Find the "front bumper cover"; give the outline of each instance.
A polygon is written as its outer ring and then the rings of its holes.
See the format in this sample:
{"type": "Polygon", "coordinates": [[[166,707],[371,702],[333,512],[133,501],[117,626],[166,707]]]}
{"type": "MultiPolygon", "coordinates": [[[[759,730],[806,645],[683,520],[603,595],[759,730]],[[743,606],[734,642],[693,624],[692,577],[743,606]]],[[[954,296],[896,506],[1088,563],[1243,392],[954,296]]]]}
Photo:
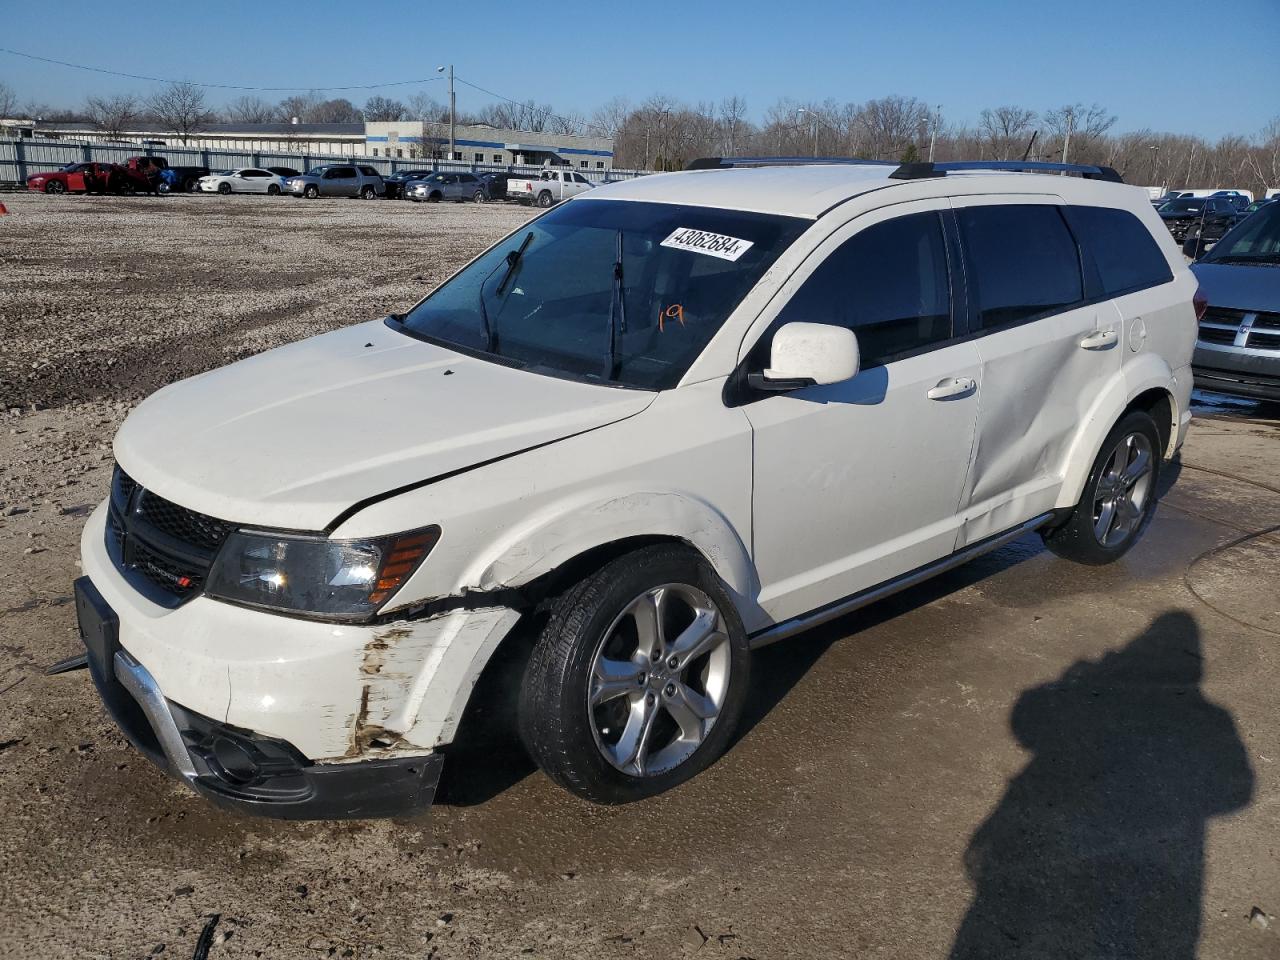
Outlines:
{"type": "Polygon", "coordinates": [[[222,807],[259,816],[304,820],[377,818],[415,815],[431,806],[443,765],[442,753],[342,763],[313,763],[286,741],[261,735],[199,714],[167,700],[147,668],[118,644],[118,618],[86,576],[75,581],[75,595],[81,634],[87,650],[91,676],[107,710],[132,744],[158,767],[222,807]]]}

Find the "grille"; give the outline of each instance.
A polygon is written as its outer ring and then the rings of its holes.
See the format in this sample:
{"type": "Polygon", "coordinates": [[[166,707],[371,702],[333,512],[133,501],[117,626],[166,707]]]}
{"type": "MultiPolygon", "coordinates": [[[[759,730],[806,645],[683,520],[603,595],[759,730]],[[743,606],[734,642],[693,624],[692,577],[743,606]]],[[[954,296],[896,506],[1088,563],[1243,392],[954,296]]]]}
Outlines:
{"type": "Polygon", "coordinates": [[[200,592],[217,551],[233,529],[232,524],[177,505],[143,488],[117,466],[113,478],[107,533],[108,547],[118,567],[138,589],[160,602],[175,606],[200,592]]]}
{"type": "Polygon", "coordinates": [[[1232,345],[1236,339],[1237,328],[1218,327],[1202,324],[1199,329],[1199,339],[1203,342],[1232,345]]]}
{"type": "Polygon", "coordinates": [[[1249,335],[1246,344],[1249,348],[1274,350],[1280,350],[1280,330],[1273,332],[1260,331],[1256,326],[1249,335]]]}

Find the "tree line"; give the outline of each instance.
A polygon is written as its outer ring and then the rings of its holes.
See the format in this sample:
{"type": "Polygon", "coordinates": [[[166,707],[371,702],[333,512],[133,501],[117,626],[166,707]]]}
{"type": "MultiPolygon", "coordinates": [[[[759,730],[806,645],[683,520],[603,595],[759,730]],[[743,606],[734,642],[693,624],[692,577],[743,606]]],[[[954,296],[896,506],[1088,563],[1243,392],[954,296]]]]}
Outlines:
{"type": "MultiPolygon", "coordinates": [[[[859,102],[777,100],[756,121],[749,118],[747,101],[735,95],[716,102],[686,103],[659,93],[636,105],[621,96],[610,99],[590,114],[560,113],[544,103],[503,101],[457,114],[457,123],[486,123],[499,128],[612,138],[617,167],[675,171],[700,156],[767,155],[855,157],[879,160],[1064,160],[1115,167],[1129,183],[1177,188],[1228,187],[1252,189],[1256,194],[1280,185],[1280,116],[1252,136],[1230,134],[1212,142],[1200,136],[1143,130],[1113,133],[1117,118],[1101,104],[1066,104],[1040,110],[1012,104],[982,109],[976,124],[946,122],[939,109],[918,98],[895,95],[859,102]]],[[[375,95],[359,106],[346,98],[326,99],[313,92],[273,101],[245,94],[219,107],[207,103],[203,88],[184,83],[169,84],[147,99],[128,94],[89,97],[76,111],[31,102],[21,106],[11,88],[0,82],[0,116],[89,122],[109,138],[141,122],[154,123],[185,140],[212,123],[420,121],[441,127],[449,121],[447,106],[422,91],[401,100],[375,95]]]]}

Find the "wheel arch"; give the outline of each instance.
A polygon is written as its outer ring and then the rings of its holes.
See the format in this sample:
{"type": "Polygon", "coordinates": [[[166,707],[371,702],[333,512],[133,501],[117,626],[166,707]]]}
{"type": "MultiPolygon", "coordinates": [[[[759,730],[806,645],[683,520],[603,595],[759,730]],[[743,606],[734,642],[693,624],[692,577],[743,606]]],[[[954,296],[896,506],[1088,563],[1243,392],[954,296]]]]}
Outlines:
{"type": "Polygon", "coordinates": [[[1155,354],[1145,354],[1134,358],[1125,370],[1110,380],[1099,393],[1069,452],[1064,478],[1055,508],[1071,508],[1078,502],[1093,463],[1105,438],[1117,422],[1133,410],[1142,410],[1152,416],[1159,430],[1164,458],[1172,457],[1179,441],[1178,428],[1181,412],[1174,386],[1174,377],[1166,362],[1155,354]]]}

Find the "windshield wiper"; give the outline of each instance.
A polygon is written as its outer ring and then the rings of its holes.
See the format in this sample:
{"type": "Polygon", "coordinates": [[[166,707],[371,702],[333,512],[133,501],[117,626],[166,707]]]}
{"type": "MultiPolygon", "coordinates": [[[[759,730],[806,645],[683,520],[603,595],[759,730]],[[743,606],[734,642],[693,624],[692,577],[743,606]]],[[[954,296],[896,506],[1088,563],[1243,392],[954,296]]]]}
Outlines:
{"type": "Polygon", "coordinates": [[[496,296],[501,296],[507,282],[513,275],[516,268],[521,261],[526,250],[533,238],[534,234],[531,230],[525,237],[518,249],[509,252],[506,256],[507,269],[495,291],[496,296]]]}
{"type": "Polygon", "coordinates": [[[609,380],[617,380],[620,370],[620,353],[621,339],[626,330],[625,300],[623,282],[623,232],[619,229],[617,236],[616,258],[613,268],[613,277],[609,321],[609,380]]]}
{"type": "MultiPolygon", "coordinates": [[[[478,297],[485,348],[487,352],[496,354],[498,340],[496,329],[491,323],[488,313],[484,290],[486,285],[498,268],[496,265],[494,270],[480,283],[478,297]]],[[[508,252],[504,259],[507,269],[494,293],[500,297],[508,280],[521,260],[525,251],[533,239],[532,230],[525,237],[519,248],[508,252]]]]}

